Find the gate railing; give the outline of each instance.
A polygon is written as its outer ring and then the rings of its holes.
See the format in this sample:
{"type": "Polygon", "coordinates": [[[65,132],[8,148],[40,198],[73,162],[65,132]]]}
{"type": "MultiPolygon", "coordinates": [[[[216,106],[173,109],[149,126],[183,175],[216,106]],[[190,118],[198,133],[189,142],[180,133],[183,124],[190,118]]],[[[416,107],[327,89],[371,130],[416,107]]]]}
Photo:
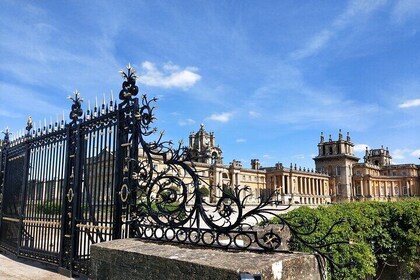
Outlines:
{"type": "Polygon", "coordinates": [[[29,116],[25,134],[11,140],[12,134],[6,129],[0,148],[0,247],[20,256],[55,264],[66,274],[89,274],[90,245],[99,242],[128,237],[129,233],[127,223],[129,212],[128,190],[132,188],[128,159],[138,155],[138,133],[135,129],[135,114],[139,112],[138,99],[134,97],[139,89],[132,82],[133,70],[128,66],[128,74],[124,74],[125,80],[120,95],[121,102],[117,105],[112,96],[109,102],[83,112],[81,104],[83,100],[77,91],[69,98],[72,102],[69,124],[64,120],[36,127],[29,116]]]}

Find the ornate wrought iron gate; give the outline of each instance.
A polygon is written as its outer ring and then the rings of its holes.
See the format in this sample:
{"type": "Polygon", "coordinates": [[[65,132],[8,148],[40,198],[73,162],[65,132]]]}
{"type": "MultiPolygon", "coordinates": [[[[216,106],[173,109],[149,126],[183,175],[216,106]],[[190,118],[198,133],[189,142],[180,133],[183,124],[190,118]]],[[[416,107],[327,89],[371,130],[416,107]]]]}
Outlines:
{"type": "Polygon", "coordinates": [[[71,121],[67,124],[64,120],[34,128],[30,117],[26,129],[26,134],[11,140],[9,130],[4,131],[5,135],[0,147],[0,247],[17,255],[57,265],[64,273],[89,275],[90,244],[127,237],[128,195],[131,188],[128,159],[138,155],[138,133],[134,124],[135,114],[139,112],[138,100],[131,97],[136,95],[138,90],[132,78],[133,73],[129,66],[128,74],[122,73],[126,80],[120,94],[121,103],[117,105],[113,100],[83,114],[80,95],[76,91],[74,98],[70,98],[73,102],[70,114],[71,121]]]}
{"type": "Polygon", "coordinates": [[[153,112],[155,99],[149,100],[144,95],[140,102],[137,98],[136,73],[128,66],[128,73],[121,72],[125,80],[119,95],[121,101],[118,105],[112,100],[83,114],[79,93],[75,92],[68,125],[63,121],[34,129],[30,117],[26,129],[26,134],[10,141],[10,133],[6,130],[0,149],[0,247],[21,256],[54,264],[69,274],[89,275],[90,244],[126,237],[135,237],[157,241],[184,243],[191,245],[243,250],[286,251],[280,246],[285,243],[299,243],[321,257],[320,265],[328,264],[332,278],[338,277],[337,269],[344,266],[334,261],[332,249],[349,242],[327,238],[334,235],[333,230],[342,220],[336,221],[326,233],[311,239],[305,238],[316,231],[318,221],[314,221],[313,225],[292,224],[278,213],[291,207],[273,208],[277,203],[274,191],[252,209],[245,211],[245,202],[250,195],[248,187],[232,186],[225,187],[217,186],[216,202],[205,203],[199,187],[211,187],[196,170],[189,150],[180,143],[175,147],[171,141],[162,141],[162,135],[152,138],[157,129],[150,128],[154,118],[153,112]],[[281,227],[267,231],[258,230],[255,225],[268,221],[268,217],[277,217],[281,227]],[[287,227],[290,240],[283,240],[280,232],[287,227]],[[153,163],[160,160],[160,168],[153,163]],[[139,145],[143,155],[139,158],[139,145]]]}

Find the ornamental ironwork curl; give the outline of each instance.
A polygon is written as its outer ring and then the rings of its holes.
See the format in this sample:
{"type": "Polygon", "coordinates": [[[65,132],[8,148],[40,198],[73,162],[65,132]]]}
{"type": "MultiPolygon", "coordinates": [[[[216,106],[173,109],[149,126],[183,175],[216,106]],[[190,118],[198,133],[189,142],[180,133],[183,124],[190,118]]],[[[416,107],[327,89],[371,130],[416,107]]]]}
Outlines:
{"type": "MultiPolygon", "coordinates": [[[[215,202],[206,202],[200,190],[201,187],[211,187],[198,172],[194,164],[192,155],[188,148],[184,146],[182,140],[178,144],[163,140],[163,132],[158,133],[156,128],[152,128],[156,98],[149,100],[145,94],[141,99],[141,105],[134,115],[134,130],[138,131],[138,140],[141,156],[128,158],[131,168],[131,178],[135,183],[135,188],[130,191],[130,195],[135,196],[128,220],[131,232],[138,238],[177,243],[215,247],[227,249],[252,250],[271,252],[290,252],[286,244],[293,242],[298,242],[317,253],[321,260],[321,264],[327,263],[334,279],[339,277],[339,269],[342,265],[333,260],[331,250],[333,246],[349,243],[345,241],[328,242],[327,237],[333,234],[334,228],[344,221],[340,220],[331,226],[325,235],[318,239],[310,242],[304,238],[315,232],[319,221],[314,221],[309,230],[304,230],[309,225],[296,225],[291,223],[282,215],[291,205],[278,206],[277,193],[273,192],[267,199],[260,198],[259,204],[249,209],[245,208],[246,202],[251,196],[250,188],[246,186],[215,186],[219,193],[215,202]],[[280,221],[279,226],[261,229],[261,225],[268,224],[270,219],[275,217],[280,221]],[[289,232],[291,238],[287,240],[285,232],[289,232]],[[161,162],[159,169],[155,162],[161,162]]],[[[123,88],[119,97],[126,101],[132,95],[129,89],[135,88],[136,95],[138,89],[135,85],[134,71],[130,67],[127,74],[122,75],[126,80],[123,84],[123,88]]],[[[126,202],[128,197],[124,196],[126,202]]]]}

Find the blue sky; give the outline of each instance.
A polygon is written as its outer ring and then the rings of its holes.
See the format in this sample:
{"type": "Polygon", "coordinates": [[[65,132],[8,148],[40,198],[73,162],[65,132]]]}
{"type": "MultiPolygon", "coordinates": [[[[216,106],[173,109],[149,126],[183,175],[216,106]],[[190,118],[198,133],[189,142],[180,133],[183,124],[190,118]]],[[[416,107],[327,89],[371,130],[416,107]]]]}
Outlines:
{"type": "Polygon", "coordinates": [[[203,122],[207,131],[213,131],[223,151],[225,165],[237,158],[247,168],[252,158],[259,158],[263,166],[271,166],[278,162],[312,168],[321,131],[337,140],[339,128],[349,133],[358,155],[362,157],[365,148],[389,147],[394,163],[419,163],[420,149],[420,1],[410,0],[394,1],[117,1],[18,1],[2,0],[0,7],[0,129],[10,128],[15,134],[24,128],[29,115],[38,123],[68,114],[71,104],[66,98],[77,89],[85,100],[102,100],[105,93],[107,101],[112,90],[117,97],[123,78],[117,73],[130,62],[140,75],[139,84],[140,92],[159,99],[156,126],[166,132],[165,137],[172,140],[187,139],[190,131],[197,131],[203,122]]]}

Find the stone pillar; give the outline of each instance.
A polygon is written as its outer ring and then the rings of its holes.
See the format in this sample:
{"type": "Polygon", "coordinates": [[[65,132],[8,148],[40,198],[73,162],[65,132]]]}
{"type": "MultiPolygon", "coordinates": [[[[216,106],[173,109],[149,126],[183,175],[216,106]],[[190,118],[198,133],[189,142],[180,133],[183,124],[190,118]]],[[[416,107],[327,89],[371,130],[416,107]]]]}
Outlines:
{"type": "Polygon", "coordinates": [[[281,179],[283,191],[286,195],[287,194],[286,190],[285,181],[285,177],[282,173],[281,178],[283,179],[281,179]]]}

